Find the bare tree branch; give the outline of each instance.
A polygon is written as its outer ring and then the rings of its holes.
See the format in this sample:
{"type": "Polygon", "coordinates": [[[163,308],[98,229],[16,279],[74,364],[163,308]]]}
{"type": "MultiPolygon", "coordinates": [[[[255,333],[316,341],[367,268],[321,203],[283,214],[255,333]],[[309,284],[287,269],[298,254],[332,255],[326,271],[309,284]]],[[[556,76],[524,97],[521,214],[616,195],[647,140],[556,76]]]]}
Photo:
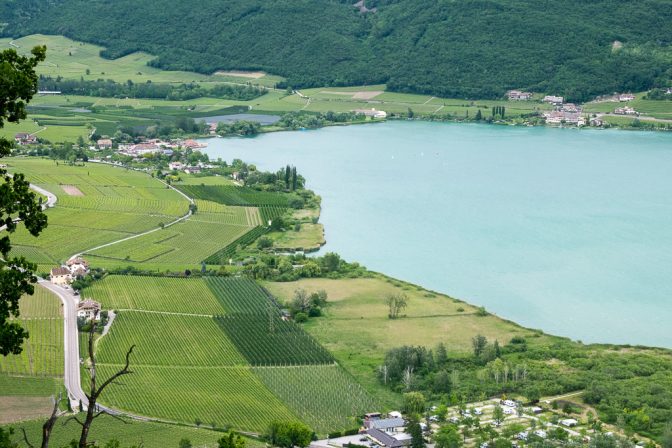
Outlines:
{"type": "Polygon", "coordinates": [[[67,425],[70,421],[74,420],[75,421],[82,426],[85,424],[76,417],[78,416],[73,416],[66,419],[66,421],[61,425],[63,426],[67,425]]]}
{"type": "Polygon", "coordinates": [[[21,430],[22,431],[24,440],[26,444],[30,448],[34,448],[34,445],[31,444],[28,439],[26,431],[24,427],[22,427],[21,430]]]}

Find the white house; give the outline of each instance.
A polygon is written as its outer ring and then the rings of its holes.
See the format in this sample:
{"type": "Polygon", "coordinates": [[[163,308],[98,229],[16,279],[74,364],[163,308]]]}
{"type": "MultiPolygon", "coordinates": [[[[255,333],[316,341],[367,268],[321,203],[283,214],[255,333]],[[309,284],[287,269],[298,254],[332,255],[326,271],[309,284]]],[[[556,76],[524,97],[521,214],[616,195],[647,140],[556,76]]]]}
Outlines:
{"type": "Polygon", "coordinates": [[[561,105],[564,101],[564,97],[559,96],[547,95],[541,100],[544,102],[550,103],[556,105],[561,105]]]}
{"type": "Polygon", "coordinates": [[[564,420],[560,420],[560,424],[567,427],[573,427],[577,425],[578,423],[578,421],[574,419],[562,419],[564,420]]]}
{"type": "Polygon", "coordinates": [[[53,284],[61,286],[69,285],[72,280],[72,276],[70,270],[65,267],[52,268],[50,274],[50,280],[53,284]]]}
{"type": "Polygon", "coordinates": [[[635,99],[635,97],[633,94],[629,93],[625,94],[620,94],[618,95],[618,99],[620,102],[624,102],[631,101],[635,99]]]}
{"type": "Polygon", "coordinates": [[[170,162],[168,166],[171,171],[174,170],[180,170],[184,168],[184,165],[180,162],[170,162]]]}
{"type": "Polygon", "coordinates": [[[359,115],[363,115],[376,119],[383,119],[387,117],[387,113],[384,111],[374,109],[376,108],[372,108],[370,109],[358,109],[354,110],[355,113],[359,115]]]}
{"type": "Polygon", "coordinates": [[[369,429],[376,429],[391,434],[404,432],[406,423],[402,418],[389,418],[385,419],[375,419],[365,422],[365,426],[369,429]]]}
{"type": "Polygon", "coordinates": [[[507,92],[507,96],[509,100],[527,101],[527,100],[531,99],[533,93],[516,90],[511,90],[507,92]]]}
{"type": "Polygon", "coordinates": [[[82,277],[89,273],[89,265],[87,261],[80,257],[76,257],[78,258],[71,259],[66,262],[66,266],[69,270],[73,278],[76,277],[82,277]]]}
{"type": "Polygon", "coordinates": [[[86,320],[90,320],[94,319],[99,320],[99,315],[101,308],[101,304],[91,299],[87,299],[80,302],[77,306],[77,314],[79,318],[85,318],[86,320]]]}

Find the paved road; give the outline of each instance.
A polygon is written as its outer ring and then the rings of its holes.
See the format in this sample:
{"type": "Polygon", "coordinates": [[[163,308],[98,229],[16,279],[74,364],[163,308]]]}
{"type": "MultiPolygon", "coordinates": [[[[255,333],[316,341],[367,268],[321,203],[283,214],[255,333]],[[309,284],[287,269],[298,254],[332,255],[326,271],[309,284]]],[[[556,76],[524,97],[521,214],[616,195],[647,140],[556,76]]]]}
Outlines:
{"type": "Polygon", "coordinates": [[[58,296],[63,304],[64,332],[64,356],[65,360],[64,379],[66,389],[73,409],[77,409],[79,405],[80,400],[85,407],[88,403],[88,399],[81,386],[79,346],[77,323],[77,309],[78,297],[74,295],[72,290],[61,287],[53,284],[49,281],[41,278],[38,283],[58,296]]]}
{"type": "MultiPolygon", "coordinates": [[[[54,207],[57,201],[57,196],[52,193],[37,186],[30,183],[30,188],[35,191],[47,197],[47,202],[42,204],[42,210],[46,210],[48,208],[54,207]]],[[[6,225],[2,225],[4,226],[0,226],[0,231],[4,231],[6,229],[6,225]]],[[[18,222],[21,220],[17,218],[13,221],[18,222]]]]}

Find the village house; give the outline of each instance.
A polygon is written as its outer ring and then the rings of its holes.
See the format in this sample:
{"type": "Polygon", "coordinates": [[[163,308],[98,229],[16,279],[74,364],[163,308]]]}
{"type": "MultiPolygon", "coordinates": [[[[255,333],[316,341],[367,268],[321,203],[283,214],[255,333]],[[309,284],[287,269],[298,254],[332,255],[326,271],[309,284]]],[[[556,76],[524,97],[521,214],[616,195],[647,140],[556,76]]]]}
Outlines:
{"type": "Polygon", "coordinates": [[[51,269],[50,275],[50,279],[51,283],[56,285],[63,286],[69,285],[72,280],[72,276],[69,269],[63,266],[51,269]]]}
{"type": "Polygon", "coordinates": [[[391,434],[404,432],[406,423],[403,418],[389,418],[385,419],[375,418],[364,421],[365,428],[370,429],[375,429],[386,432],[391,434]]]}
{"type": "Polygon", "coordinates": [[[113,145],[113,143],[111,139],[100,139],[97,141],[97,145],[98,149],[102,150],[111,149],[113,145]]]}
{"type": "Polygon", "coordinates": [[[372,109],[357,109],[353,111],[354,113],[358,115],[362,115],[375,119],[383,119],[387,117],[387,113],[384,111],[377,110],[374,108],[370,108],[372,109]]]}
{"type": "Polygon", "coordinates": [[[206,144],[202,144],[192,139],[187,139],[181,143],[182,148],[197,149],[208,147],[207,146],[206,144]]]}
{"type": "Polygon", "coordinates": [[[532,93],[528,92],[518,91],[520,90],[511,90],[507,92],[507,96],[509,100],[513,100],[524,101],[530,100],[532,97],[532,93]]]}
{"type": "Polygon", "coordinates": [[[631,101],[635,99],[635,97],[634,95],[630,93],[625,93],[627,94],[619,94],[618,97],[618,101],[623,102],[631,101]]]}
{"type": "Polygon", "coordinates": [[[171,171],[176,170],[180,170],[184,168],[184,164],[178,161],[176,162],[170,162],[168,166],[171,171]]]}
{"type": "Polygon", "coordinates": [[[197,166],[188,166],[184,168],[184,172],[187,174],[198,174],[202,171],[201,167],[197,166]]]}
{"type": "Polygon", "coordinates": [[[15,135],[15,142],[20,145],[25,145],[37,143],[37,138],[35,135],[27,133],[18,133],[16,134],[15,135]]]}
{"type": "Polygon", "coordinates": [[[580,112],[568,112],[560,110],[556,110],[554,111],[542,113],[544,118],[547,124],[555,124],[560,125],[564,124],[580,126],[585,126],[586,122],[586,118],[582,116],[580,112]]]}
{"type": "Polygon", "coordinates": [[[99,315],[101,308],[100,303],[95,301],[91,299],[87,299],[78,303],[77,308],[77,314],[78,318],[83,318],[87,320],[100,319],[99,315]]]}
{"type": "Polygon", "coordinates": [[[549,103],[555,105],[559,105],[563,104],[564,100],[564,98],[560,96],[547,95],[541,100],[544,102],[549,103]]]}
{"type": "Polygon", "coordinates": [[[70,272],[73,278],[82,277],[89,273],[89,266],[88,262],[84,259],[80,257],[76,257],[76,258],[68,260],[66,263],[66,267],[70,272]]]}
{"type": "Polygon", "coordinates": [[[574,113],[581,112],[581,108],[575,104],[573,103],[564,103],[560,108],[561,111],[565,112],[574,113]]]}
{"type": "Polygon", "coordinates": [[[411,441],[411,435],[404,433],[400,433],[393,435],[387,433],[377,429],[371,429],[366,432],[367,437],[374,443],[385,448],[399,448],[410,445],[411,441]]]}
{"type": "Polygon", "coordinates": [[[628,106],[623,106],[625,107],[619,107],[614,110],[614,114],[619,115],[639,115],[639,113],[632,108],[628,106]]]}

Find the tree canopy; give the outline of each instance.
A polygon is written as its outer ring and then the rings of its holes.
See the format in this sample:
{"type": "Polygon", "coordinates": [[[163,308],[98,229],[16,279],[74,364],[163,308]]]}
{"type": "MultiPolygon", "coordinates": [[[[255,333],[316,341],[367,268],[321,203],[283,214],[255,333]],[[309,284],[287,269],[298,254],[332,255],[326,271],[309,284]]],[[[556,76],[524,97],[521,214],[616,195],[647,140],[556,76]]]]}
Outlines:
{"type": "MultiPolygon", "coordinates": [[[[47,223],[46,215],[42,211],[34,193],[30,191],[29,184],[22,174],[9,175],[6,170],[0,168],[0,226],[4,226],[0,240],[0,353],[4,355],[21,353],[23,340],[28,337],[28,333],[15,321],[10,321],[10,317],[19,317],[19,300],[23,294],[32,294],[37,280],[33,273],[37,266],[22,257],[10,256],[11,246],[9,235],[17,229],[17,218],[33,236],[37,236],[47,223]]],[[[38,79],[35,70],[36,65],[45,59],[46,47],[35,47],[29,56],[21,56],[13,49],[0,51],[0,129],[7,122],[18,122],[26,117],[26,104],[30,101],[37,90],[38,79]]],[[[13,142],[0,137],[0,158],[8,156],[11,152],[13,142]]]]}
{"type": "Polygon", "coordinates": [[[256,0],[186,0],[177,4],[170,0],[120,0],[113,2],[98,0],[12,0],[0,13],[0,21],[9,23],[2,33],[13,36],[35,33],[60,34],[105,46],[102,56],[116,58],[141,49],[157,56],[152,66],[209,73],[222,69],[264,70],[288,78],[283,86],[301,87],[387,83],[389,90],[465,98],[495,98],[514,88],[558,94],[579,101],[596,94],[642,90],[668,82],[672,74],[672,32],[668,24],[672,21],[672,4],[666,0],[643,0],[635,2],[611,0],[549,2],[533,0],[469,0],[456,2],[428,0],[367,0],[366,6],[377,11],[364,13],[353,6],[356,0],[290,0],[279,2],[256,0]],[[174,32],[186,28],[190,32],[174,32]]]}

